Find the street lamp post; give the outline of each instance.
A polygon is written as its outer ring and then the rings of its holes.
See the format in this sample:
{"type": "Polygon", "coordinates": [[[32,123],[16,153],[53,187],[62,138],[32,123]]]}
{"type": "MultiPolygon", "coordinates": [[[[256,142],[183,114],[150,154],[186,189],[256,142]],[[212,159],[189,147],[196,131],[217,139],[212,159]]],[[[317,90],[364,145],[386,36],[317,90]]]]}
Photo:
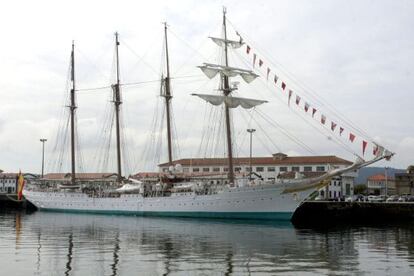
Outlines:
{"type": "Polygon", "coordinates": [[[45,142],[48,140],[44,138],[41,138],[40,141],[42,144],[42,165],[41,176],[43,179],[44,175],[44,154],[45,142]]]}
{"type": "Polygon", "coordinates": [[[249,168],[249,179],[251,182],[252,178],[252,136],[253,132],[257,131],[254,129],[247,129],[247,132],[251,133],[250,134],[250,151],[249,168]]]}
{"type": "Polygon", "coordinates": [[[385,167],[385,195],[387,198],[388,190],[388,167],[385,167]]]}

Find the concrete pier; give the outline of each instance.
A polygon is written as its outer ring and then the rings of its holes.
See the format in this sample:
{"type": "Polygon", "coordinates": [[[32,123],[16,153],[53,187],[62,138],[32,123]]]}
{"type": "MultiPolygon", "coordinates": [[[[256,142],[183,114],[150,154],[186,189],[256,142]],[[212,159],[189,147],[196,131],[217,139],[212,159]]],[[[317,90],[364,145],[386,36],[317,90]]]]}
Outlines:
{"type": "Polygon", "coordinates": [[[373,223],[377,224],[395,222],[414,222],[414,202],[343,202],[321,201],[306,201],[296,210],[292,218],[292,223],[296,226],[319,226],[321,227],[339,224],[368,224],[373,223]]]}
{"type": "Polygon", "coordinates": [[[17,198],[17,196],[15,193],[11,194],[6,194],[2,193],[1,195],[0,193],[0,207],[8,207],[21,209],[26,208],[28,207],[33,208],[33,205],[28,202],[24,199],[19,201],[17,198]]]}

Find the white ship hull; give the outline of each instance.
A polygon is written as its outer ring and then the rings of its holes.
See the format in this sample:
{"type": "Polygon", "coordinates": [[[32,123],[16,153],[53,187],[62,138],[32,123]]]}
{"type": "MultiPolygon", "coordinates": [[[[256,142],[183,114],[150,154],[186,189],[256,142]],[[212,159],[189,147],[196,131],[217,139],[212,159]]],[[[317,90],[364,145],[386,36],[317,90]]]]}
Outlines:
{"type": "Polygon", "coordinates": [[[197,195],[191,192],[185,193],[174,193],[170,196],[164,197],[144,197],[140,194],[123,194],[119,197],[92,197],[86,194],[78,192],[53,192],[24,190],[24,196],[40,210],[72,212],[82,212],[116,214],[123,214],[157,216],[200,217],[223,218],[289,220],[296,209],[305,198],[313,191],[312,189],[295,193],[282,194],[283,187],[276,185],[259,185],[261,186],[228,188],[211,195],[197,195]]]}

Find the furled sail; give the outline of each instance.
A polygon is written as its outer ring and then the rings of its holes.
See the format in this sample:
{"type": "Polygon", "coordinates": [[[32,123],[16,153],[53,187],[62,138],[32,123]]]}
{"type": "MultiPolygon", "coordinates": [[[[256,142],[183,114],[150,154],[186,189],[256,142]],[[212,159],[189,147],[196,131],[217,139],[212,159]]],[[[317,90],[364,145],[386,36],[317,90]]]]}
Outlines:
{"type": "Polygon", "coordinates": [[[218,95],[198,94],[193,94],[191,95],[197,96],[210,103],[214,105],[220,105],[224,103],[225,102],[228,107],[231,108],[236,108],[240,106],[246,109],[249,109],[259,105],[267,102],[268,101],[252,99],[227,96],[218,95]]]}
{"type": "Polygon", "coordinates": [[[343,168],[338,168],[330,170],[321,176],[315,177],[297,179],[287,180],[281,180],[280,184],[287,186],[282,193],[290,193],[305,190],[312,188],[320,188],[330,183],[323,183],[323,181],[342,174],[345,173],[357,170],[361,168],[384,159],[389,159],[395,154],[391,152],[380,146],[378,146],[378,151],[376,155],[372,160],[366,161],[361,158],[362,157],[357,157],[356,161],[351,165],[347,167],[343,168]]]}
{"type": "Polygon", "coordinates": [[[212,37],[208,37],[211,38],[218,46],[222,47],[226,44],[234,49],[235,49],[239,48],[245,43],[241,41],[227,40],[220,38],[212,37]]]}
{"type": "Polygon", "coordinates": [[[259,76],[252,71],[239,68],[225,66],[213,64],[205,63],[201,66],[198,66],[208,78],[212,79],[213,78],[219,73],[223,74],[229,77],[234,77],[238,75],[240,75],[246,83],[250,83],[251,82],[259,76]]]}

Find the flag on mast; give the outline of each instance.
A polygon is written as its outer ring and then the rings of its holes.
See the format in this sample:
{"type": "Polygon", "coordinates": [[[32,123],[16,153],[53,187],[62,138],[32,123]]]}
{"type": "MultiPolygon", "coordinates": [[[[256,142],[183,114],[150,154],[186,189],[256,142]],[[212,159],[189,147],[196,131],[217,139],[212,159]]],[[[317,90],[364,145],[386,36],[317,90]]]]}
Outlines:
{"type": "Polygon", "coordinates": [[[25,182],[24,177],[21,172],[22,171],[19,171],[18,180],[17,198],[19,200],[21,200],[23,195],[23,190],[25,182]]]}

